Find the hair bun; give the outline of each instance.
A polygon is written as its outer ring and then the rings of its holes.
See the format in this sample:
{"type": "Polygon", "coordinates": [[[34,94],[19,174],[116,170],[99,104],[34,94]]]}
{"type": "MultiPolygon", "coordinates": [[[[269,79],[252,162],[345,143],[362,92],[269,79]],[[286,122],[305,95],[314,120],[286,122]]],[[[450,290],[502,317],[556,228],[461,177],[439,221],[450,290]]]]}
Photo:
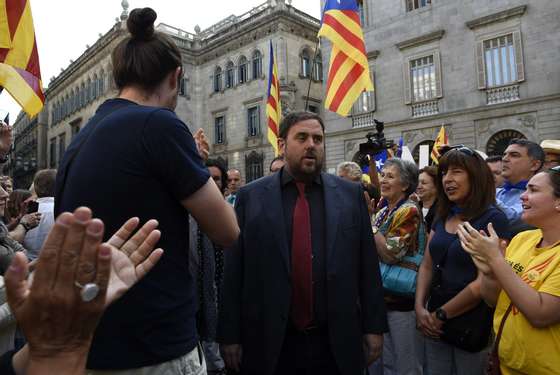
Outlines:
{"type": "Polygon", "coordinates": [[[154,33],[154,22],[157,17],[157,13],[151,8],[148,7],[144,8],[137,8],[132,11],[129,16],[127,22],[127,27],[133,38],[147,40],[153,37],[154,33]]]}

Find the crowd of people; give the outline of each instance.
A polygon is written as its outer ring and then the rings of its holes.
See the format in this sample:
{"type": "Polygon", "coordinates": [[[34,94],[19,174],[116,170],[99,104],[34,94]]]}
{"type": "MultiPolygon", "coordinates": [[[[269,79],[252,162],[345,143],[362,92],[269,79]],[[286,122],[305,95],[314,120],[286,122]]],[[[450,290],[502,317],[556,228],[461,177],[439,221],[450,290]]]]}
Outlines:
{"type": "MultiPolygon", "coordinates": [[[[112,54],[113,76],[120,95],[104,102],[67,149],[58,170],[39,170],[29,190],[14,189],[9,176],[0,178],[0,374],[287,374],[399,375],[560,374],[560,140],[545,140],[540,144],[524,139],[511,140],[503,155],[486,158],[477,151],[462,145],[441,147],[438,163],[419,169],[413,162],[390,156],[378,173],[373,155],[365,166],[349,161],[338,164],[335,175],[324,172],[325,132],[323,119],[315,113],[295,112],[285,115],[279,127],[279,156],[271,162],[268,175],[244,186],[241,171],[227,168],[211,156],[208,141],[202,129],[193,133],[174,113],[182,70],[181,53],[169,38],[153,29],[156,13],[151,8],[133,9],[126,23],[131,34],[117,45],[112,54]]],[[[11,149],[11,128],[0,125],[0,159],[11,149]]]]}

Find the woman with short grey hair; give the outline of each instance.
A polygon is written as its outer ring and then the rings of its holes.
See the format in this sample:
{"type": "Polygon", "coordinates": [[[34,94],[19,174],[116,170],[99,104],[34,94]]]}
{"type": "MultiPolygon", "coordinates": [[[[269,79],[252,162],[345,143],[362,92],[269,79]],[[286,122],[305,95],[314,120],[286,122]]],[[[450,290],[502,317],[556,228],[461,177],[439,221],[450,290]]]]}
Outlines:
{"type": "MultiPolygon", "coordinates": [[[[384,345],[382,357],[383,375],[404,374],[408,375],[421,374],[422,369],[421,362],[423,354],[422,337],[416,332],[416,320],[414,312],[414,297],[416,282],[416,275],[423,256],[426,239],[421,212],[415,203],[410,199],[410,195],[415,192],[418,184],[418,168],[414,163],[397,158],[393,158],[386,161],[381,172],[380,189],[386,205],[375,215],[373,229],[376,246],[380,259],[380,266],[388,314],[389,332],[384,335],[384,345]]],[[[372,373],[382,372],[372,368],[372,373]]]]}

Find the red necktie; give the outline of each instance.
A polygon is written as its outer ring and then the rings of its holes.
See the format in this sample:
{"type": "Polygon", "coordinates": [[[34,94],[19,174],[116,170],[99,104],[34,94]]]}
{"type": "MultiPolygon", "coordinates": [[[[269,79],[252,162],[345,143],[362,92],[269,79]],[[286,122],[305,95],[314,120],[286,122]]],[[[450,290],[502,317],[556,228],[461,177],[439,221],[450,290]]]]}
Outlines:
{"type": "Polygon", "coordinates": [[[291,275],[292,285],[292,303],[291,314],[292,320],[298,330],[302,330],[306,328],[311,324],[313,317],[312,274],[312,252],[311,235],[310,212],[309,205],[304,193],[305,187],[304,183],[298,182],[296,184],[299,193],[296,202],[293,213],[293,217],[291,275]]]}

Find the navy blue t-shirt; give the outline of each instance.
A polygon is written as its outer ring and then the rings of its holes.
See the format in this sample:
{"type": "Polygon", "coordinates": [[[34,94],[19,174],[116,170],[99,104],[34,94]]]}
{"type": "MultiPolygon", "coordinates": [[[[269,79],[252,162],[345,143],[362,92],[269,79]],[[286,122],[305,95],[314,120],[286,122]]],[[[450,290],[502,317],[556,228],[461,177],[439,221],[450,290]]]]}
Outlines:
{"type": "MultiPolygon", "coordinates": [[[[435,266],[441,262],[444,256],[446,247],[448,248],[447,257],[442,265],[441,278],[441,289],[444,290],[446,295],[456,295],[477,277],[477,269],[468,253],[464,251],[456,234],[452,234],[446,231],[444,220],[438,219],[432,226],[434,234],[429,244],[429,250],[432,258],[433,270],[433,275],[436,274],[435,266]]],[[[479,230],[483,229],[487,232],[487,225],[491,222],[499,237],[503,239],[510,239],[508,227],[508,220],[504,213],[492,206],[485,210],[483,214],[469,222],[475,229],[479,230]]]]}
{"type": "Polygon", "coordinates": [[[57,212],[71,211],[80,206],[91,207],[94,216],[105,222],[105,241],[130,217],[139,217],[142,224],[150,219],[157,219],[162,235],[157,247],[164,248],[164,256],[150,273],[119,300],[107,309],[97,328],[88,358],[87,367],[91,369],[126,369],[152,365],[180,357],[195,348],[197,341],[195,322],[196,305],[193,284],[188,265],[188,213],[180,202],[202,187],[209,180],[209,174],[198,154],[193,138],[188,128],[172,111],[162,108],[142,106],[123,99],[111,99],[102,104],[90,122],[98,118],[100,122],[85,126],[70,145],[62,161],[57,178],[57,192],[61,192],[62,174],[72,153],[84,142],[69,167],[61,196],[56,196],[57,212]]]}

